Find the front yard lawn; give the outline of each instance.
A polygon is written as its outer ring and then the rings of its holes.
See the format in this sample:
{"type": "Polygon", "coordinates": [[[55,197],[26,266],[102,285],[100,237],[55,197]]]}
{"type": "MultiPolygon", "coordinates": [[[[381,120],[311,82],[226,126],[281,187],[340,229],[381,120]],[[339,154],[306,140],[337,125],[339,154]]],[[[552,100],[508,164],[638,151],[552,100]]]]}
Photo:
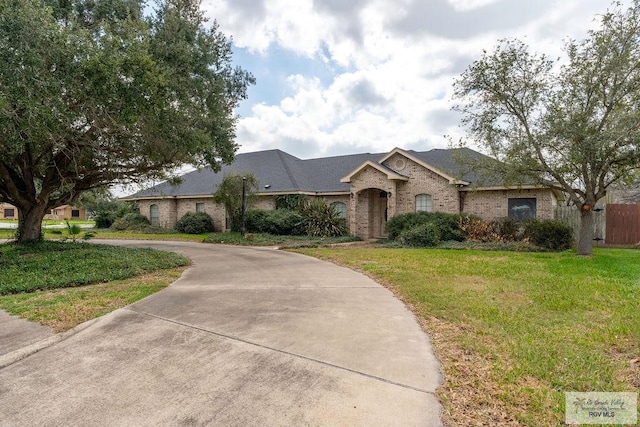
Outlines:
{"type": "Polygon", "coordinates": [[[5,244],[0,246],[0,308],[12,314],[50,326],[58,332],[70,329],[78,324],[132,303],[162,289],[178,278],[189,262],[182,255],[149,249],[138,249],[82,243],[47,242],[25,245],[5,244]]]}
{"type": "Polygon", "coordinates": [[[640,364],[630,362],[640,357],[640,250],[595,249],[593,257],[578,257],[573,253],[524,253],[463,250],[365,248],[299,249],[299,252],[333,261],[364,272],[387,286],[412,309],[431,337],[445,374],[445,382],[437,391],[445,409],[444,421],[452,425],[515,425],[544,426],[559,425],[564,422],[564,393],[571,391],[638,391],[640,387],[640,364]]]}
{"type": "Polygon", "coordinates": [[[46,242],[23,245],[11,244],[0,245],[0,295],[56,288],[63,288],[123,279],[162,269],[184,266],[188,264],[188,260],[182,256],[167,252],[150,249],[137,249],[85,243],[68,243],[45,241],[46,242]]]}

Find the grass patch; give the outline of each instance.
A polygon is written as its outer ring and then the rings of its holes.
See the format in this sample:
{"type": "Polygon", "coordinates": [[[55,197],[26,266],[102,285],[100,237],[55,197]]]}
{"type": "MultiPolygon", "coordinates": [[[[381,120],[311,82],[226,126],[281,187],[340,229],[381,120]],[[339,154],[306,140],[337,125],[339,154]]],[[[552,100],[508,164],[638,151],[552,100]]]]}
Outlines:
{"type": "Polygon", "coordinates": [[[299,252],[333,261],[363,271],[391,288],[416,314],[432,337],[436,352],[443,365],[446,380],[438,392],[445,409],[444,418],[450,425],[561,425],[564,420],[564,391],[637,391],[640,387],[640,366],[629,361],[640,356],[640,251],[594,248],[593,257],[577,257],[572,252],[552,253],[521,253],[493,251],[426,249],[359,248],[303,249],[299,252]]]}
{"type": "MultiPolygon", "coordinates": [[[[243,237],[241,233],[229,232],[223,232],[196,234],[190,234],[162,231],[150,233],[146,232],[114,231],[107,229],[82,229],[83,233],[90,231],[93,235],[92,239],[121,240],[151,240],[188,241],[224,244],[254,246],[306,247],[315,247],[357,241],[361,239],[351,236],[330,237],[296,236],[278,236],[262,233],[249,233],[247,238],[243,237]]],[[[53,240],[61,240],[68,237],[66,230],[43,229],[45,239],[53,240]]],[[[0,239],[15,239],[15,229],[0,229],[0,239]]]]}
{"type": "Polygon", "coordinates": [[[205,239],[205,243],[212,243],[238,245],[253,246],[269,246],[292,247],[315,247],[357,241],[361,239],[351,236],[329,237],[299,236],[279,236],[261,233],[249,233],[244,238],[241,233],[227,232],[225,233],[212,233],[205,239]]]}
{"type": "MultiPolygon", "coordinates": [[[[202,242],[210,234],[206,233],[193,235],[173,232],[157,232],[151,233],[120,231],[114,231],[107,229],[82,228],[82,235],[86,232],[91,232],[94,239],[125,240],[163,240],[186,241],[202,242]]],[[[58,229],[44,228],[43,233],[45,239],[52,240],[60,240],[68,236],[65,228],[58,229]]],[[[0,239],[6,239],[10,240],[15,239],[16,229],[0,229],[0,239]]]]}
{"type": "Polygon", "coordinates": [[[158,270],[188,265],[188,260],[181,255],[150,249],[137,249],[85,243],[68,243],[45,241],[46,242],[24,245],[8,244],[0,245],[0,295],[28,292],[56,288],[64,288],[125,279],[158,270]]]}
{"type": "Polygon", "coordinates": [[[123,240],[154,240],[177,241],[182,241],[203,242],[209,235],[209,233],[195,234],[191,234],[172,232],[158,232],[150,233],[127,231],[114,231],[107,229],[94,229],[95,235],[94,239],[123,240]]]}
{"type": "Polygon", "coordinates": [[[178,267],[166,270],[161,270],[128,279],[72,288],[50,290],[0,296],[0,308],[11,314],[48,326],[57,332],[62,332],[70,329],[81,323],[101,316],[117,309],[133,303],[154,293],[164,288],[174,281],[178,279],[186,267],[178,267]]]}

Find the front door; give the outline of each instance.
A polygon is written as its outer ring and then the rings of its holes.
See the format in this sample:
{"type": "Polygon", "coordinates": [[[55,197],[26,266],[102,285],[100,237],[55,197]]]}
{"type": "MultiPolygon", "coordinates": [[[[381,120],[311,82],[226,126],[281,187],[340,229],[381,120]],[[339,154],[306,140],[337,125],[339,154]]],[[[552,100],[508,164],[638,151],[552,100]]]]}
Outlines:
{"type": "Polygon", "coordinates": [[[386,230],[387,214],[388,214],[387,207],[387,193],[384,191],[379,191],[374,201],[373,229],[374,233],[374,238],[386,238],[387,236],[386,230]]]}

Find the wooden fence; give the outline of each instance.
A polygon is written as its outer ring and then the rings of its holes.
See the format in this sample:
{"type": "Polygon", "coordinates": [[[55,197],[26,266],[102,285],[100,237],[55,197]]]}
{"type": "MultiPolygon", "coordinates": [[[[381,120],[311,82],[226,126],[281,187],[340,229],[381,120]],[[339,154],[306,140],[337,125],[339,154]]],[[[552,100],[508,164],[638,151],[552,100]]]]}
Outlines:
{"type": "MultiPolygon", "coordinates": [[[[555,219],[572,227],[574,234],[574,238],[577,240],[580,231],[581,223],[581,216],[579,210],[574,206],[557,206],[555,213],[555,219]]],[[[593,229],[594,245],[599,246],[604,245],[606,236],[607,216],[607,210],[598,206],[593,212],[593,229]]]]}
{"type": "MultiPolygon", "coordinates": [[[[636,245],[640,243],[640,204],[616,204],[608,203],[604,209],[599,207],[594,210],[594,244],[599,246],[604,244],[611,245],[636,245]]],[[[574,206],[557,206],[555,216],[557,220],[569,225],[573,228],[576,240],[580,230],[580,213],[574,206]]]]}
{"type": "Polygon", "coordinates": [[[635,245],[640,243],[640,204],[608,204],[606,208],[606,240],[607,244],[616,245],[635,245]]]}

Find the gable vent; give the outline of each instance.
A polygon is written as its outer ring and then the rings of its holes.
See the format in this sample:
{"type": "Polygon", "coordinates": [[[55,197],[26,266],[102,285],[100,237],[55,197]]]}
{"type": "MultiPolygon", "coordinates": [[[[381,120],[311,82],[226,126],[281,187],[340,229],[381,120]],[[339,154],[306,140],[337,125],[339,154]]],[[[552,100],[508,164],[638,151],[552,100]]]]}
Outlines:
{"type": "Polygon", "coordinates": [[[406,160],[402,158],[398,158],[393,162],[394,168],[394,169],[400,171],[405,169],[406,165],[406,160]]]}

